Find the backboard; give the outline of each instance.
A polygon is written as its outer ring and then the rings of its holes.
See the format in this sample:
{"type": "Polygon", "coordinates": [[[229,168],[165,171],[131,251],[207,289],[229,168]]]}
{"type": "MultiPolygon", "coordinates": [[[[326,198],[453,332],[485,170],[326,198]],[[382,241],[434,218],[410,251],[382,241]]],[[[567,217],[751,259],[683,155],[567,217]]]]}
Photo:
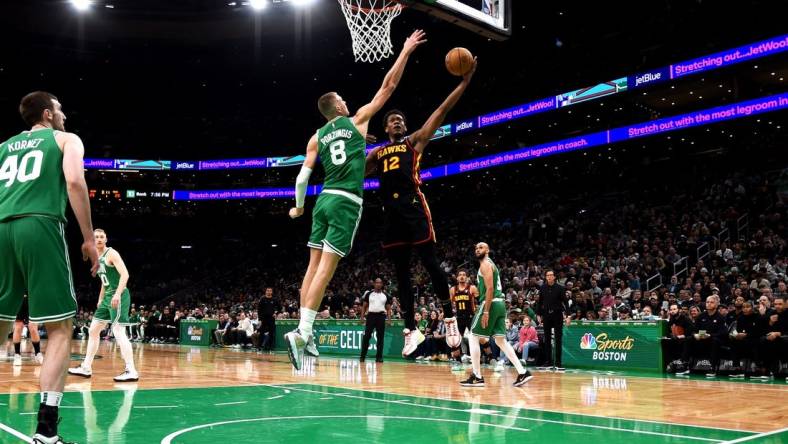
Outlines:
{"type": "Polygon", "coordinates": [[[400,0],[404,5],[450,22],[484,36],[497,40],[506,40],[512,33],[511,14],[512,0],[400,0]]]}

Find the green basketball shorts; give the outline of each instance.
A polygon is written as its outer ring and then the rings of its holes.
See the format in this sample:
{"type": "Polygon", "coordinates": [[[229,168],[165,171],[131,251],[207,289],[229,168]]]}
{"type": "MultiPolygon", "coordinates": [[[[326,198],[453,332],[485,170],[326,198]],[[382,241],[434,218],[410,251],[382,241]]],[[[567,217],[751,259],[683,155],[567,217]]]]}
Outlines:
{"type": "Polygon", "coordinates": [[[41,216],[26,216],[0,222],[0,321],[15,321],[25,293],[29,294],[29,318],[31,322],[44,323],[60,321],[73,318],[77,309],[77,304],[73,284],[70,264],[64,232],[64,224],[58,220],[41,216]]]}
{"type": "Polygon", "coordinates": [[[105,294],[101,304],[94,313],[94,319],[98,321],[122,325],[134,325],[129,321],[130,301],[130,293],[128,289],[125,289],[121,296],[120,303],[117,310],[113,309],[111,305],[111,300],[113,295],[105,294]]]}
{"type": "Polygon", "coordinates": [[[324,189],[318,198],[312,214],[312,231],[307,245],[312,248],[334,253],[344,258],[352,248],[353,241],[361,219],[363,201],[360,196],[340,190],[324,189]]]}
{"type": "Polygon", "coordinates": [[[476,336],[482,337],[499,336],[506,336],[505,322],[506,316],[506,308],[504,300],[496,297],[492,302],[490,307],[487,327],[483,329],[481,320],[484,309],[484,302],[480,303],[472,322],[471,333],[476,336]]]}

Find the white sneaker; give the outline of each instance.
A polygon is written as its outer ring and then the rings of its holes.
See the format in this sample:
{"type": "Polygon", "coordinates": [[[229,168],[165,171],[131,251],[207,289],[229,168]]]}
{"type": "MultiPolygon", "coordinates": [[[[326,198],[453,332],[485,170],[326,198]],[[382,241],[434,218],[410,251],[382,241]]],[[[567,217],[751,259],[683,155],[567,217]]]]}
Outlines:
{"type": "Polygon", "coordinates": [[[462,342],[462,337],[458,329],[456,319],[455,317],[453,317],[444,319],[444,323],[446,328],[446,336],[445,340],[450,347],[459,347],[462,342]]]}
{"type": "Polygon", "coordinates": [[[69,444],[62,440],[59,436],[49,437],[49,438],[39,434],[35,434],[32,438],[32,444],[69,444]]]}
{"type": "Polygon", "coordinates": [[[42,365],[43,364],[44,358],[43,354],[39,352],[35,355],[34,360],[38,365],[42,365]]]}
{"type": "Polygon", "coordinates": [[[82,376],[80,377],[90,378],[92,375],[92,369],[83,367],[81,364],[80,366],[73,368],[69,368],[67,372],[71,375],[82,376]]]}
{"type": "Polygon", "coordinates": [[[402,352],[402,356],[405,357],[412,354],[417,348],[425,339],[424,335],[417,329],[412,330],[404,329],[403,334],[405,337],[404,347],[402,352]]]}
{"type": "Polygon", "coordinates": [[[472,360],[470,356],[466,355],[463,355],[461,358],[461,362],[465,364],[470,364],[472,360]]]}
{"type": "Polygon", "coordinates": [[[14,354],[13,361],[13,366],[16,367],[22,366],[22,359],[20,354],[14,354]]]}
{"type": "Polygon", "coordinates": [[[311,356],[314,357],[319,357],[320,354],[314,341],[314,335],[312,335],[307,342],[304,350],[306,354],[311,356]]]}
{"type": "Polygon", "coordinates": [[[505,370],[505,365],[503,362],[503,360],[498,360],[493,369],[493,371],[497,372],[501,372],[505,370]]]}
{"type": "Polygon", "coordinates": [[[296,329],[290,332],[289,332],[284,335],[285,342],[287,346],[289,358],[293,366],[297,370],[301,370],[303,363],[303,356],[306,343],[309,338],[304,338],[299,330],[296,329]]]}
{"type": "Polygon", "coordinates": [[[136,370],[129,370],[127,369],[121,374],[113,378],[115,382],[131,382],[139,380],[139,376],[136,370]]]}

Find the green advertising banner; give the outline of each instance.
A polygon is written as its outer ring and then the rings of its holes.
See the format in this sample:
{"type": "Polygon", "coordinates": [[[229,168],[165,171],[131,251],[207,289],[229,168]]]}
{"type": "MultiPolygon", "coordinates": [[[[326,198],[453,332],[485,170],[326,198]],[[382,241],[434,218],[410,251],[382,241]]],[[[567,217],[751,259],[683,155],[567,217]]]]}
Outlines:
{"type": "Polygon", "coordinates": [[[210,346],[212,339],[212,332],[218,327],[218,321],[214,320],[184,320],[186,319],[180,321],[180,344],[185,345],[210,346]]]}
{"type": "MultiPolygon", "coordinates": [[[[316,320],[314,326],[315,341],[320,353],[342,355],[350,355],[359,356],[365,328],[365,321],[355,320],[316,320]]],[[[405,342],[401,332],[405,324],[400,320],[395,320],[392,324],[386,326],[383,356],[387,358],[400,357],[405,342]]],[[[295,329],[298,325],[298,320],[276,320],[277,331],[283,334],[277,334],[275,346],[275,350],[287,350],[283,338],[284,333],[295,329]]],[[[368,357],[374,358],[377,348],[376,334],[373,332],[368,353],[368,357]]]]}
{"type": "Polygon", "coordinates": [[[565,327],[563,338],[563,363],[568,367],[589,368],[611,370],[643,370],[660,372],[664,369],[660,337],[664,337],[665,321],[573,321],[570,326],[565,327]]]}

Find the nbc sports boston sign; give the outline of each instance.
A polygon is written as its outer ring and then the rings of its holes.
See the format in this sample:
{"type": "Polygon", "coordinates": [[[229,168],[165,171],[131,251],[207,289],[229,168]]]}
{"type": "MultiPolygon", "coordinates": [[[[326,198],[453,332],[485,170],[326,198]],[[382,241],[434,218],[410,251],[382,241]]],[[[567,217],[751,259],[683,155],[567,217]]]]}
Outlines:
{"type": "Polygon", "coordinates": [[[568,367],[574,367],[613,370],[639,370],[662,371],[662,353],[660,339],[663,335],[664,321],[620,322],[597,322],[579,321],[565,327],[563,345],[563,363],[568,367]]]}
{"type": "Polygon", "coordinates": [[[580,347],[584,350],[593,350],[592,359],[606,361],[627,361],[627,351],[633,349],[635,342],[633,338],[628,335],[622,339],[610,339],[607,333],[601,333],[596,337],[591,333],[586,333],[582,336],[580,347]]]}

